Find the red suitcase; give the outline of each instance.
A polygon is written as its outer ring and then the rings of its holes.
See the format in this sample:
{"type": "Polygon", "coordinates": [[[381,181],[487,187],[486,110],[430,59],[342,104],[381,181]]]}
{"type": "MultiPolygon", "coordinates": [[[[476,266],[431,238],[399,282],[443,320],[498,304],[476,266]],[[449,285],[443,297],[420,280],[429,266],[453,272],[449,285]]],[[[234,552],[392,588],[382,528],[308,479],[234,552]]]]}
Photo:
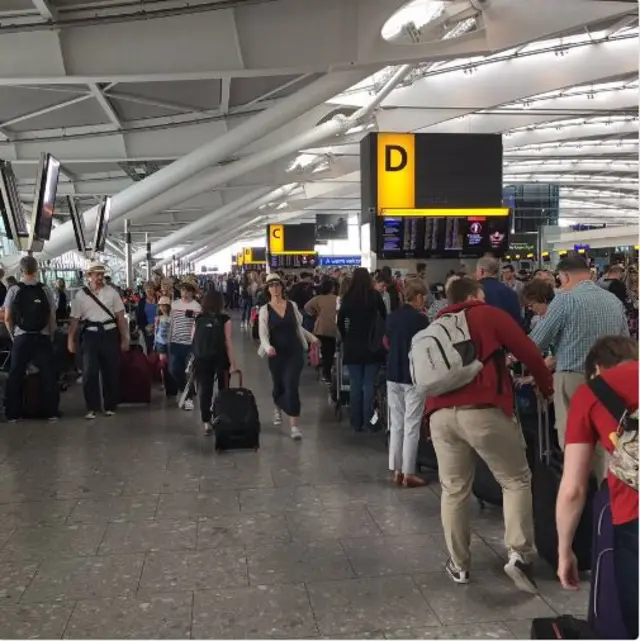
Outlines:
{"type": "Polygon", "coordinates": [[[128,351],[121,353],[119,370],[120,388],[120,403],[150,403],[152,382],[147,357],[138,349],[133,348],[128,351]]]}

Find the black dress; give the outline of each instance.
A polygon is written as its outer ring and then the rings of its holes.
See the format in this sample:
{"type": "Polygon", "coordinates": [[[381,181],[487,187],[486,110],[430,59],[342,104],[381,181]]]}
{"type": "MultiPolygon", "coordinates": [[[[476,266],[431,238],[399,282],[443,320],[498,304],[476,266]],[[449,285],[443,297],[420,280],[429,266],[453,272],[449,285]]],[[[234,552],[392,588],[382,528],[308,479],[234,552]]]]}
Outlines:
{"type": "Polygon", "coordinates": [[[300,413],[299,382],[304,363],[304,351],[299,335],[298,322],[292,302],[287,302],[285,313],[282,317],[268,304],[268,315],[269,341],[276,352],[275,356],[269,358],[269,367],[273,384],[273,390],[272,394],[275,405],[290,417],[298,417],[300,413]]]}

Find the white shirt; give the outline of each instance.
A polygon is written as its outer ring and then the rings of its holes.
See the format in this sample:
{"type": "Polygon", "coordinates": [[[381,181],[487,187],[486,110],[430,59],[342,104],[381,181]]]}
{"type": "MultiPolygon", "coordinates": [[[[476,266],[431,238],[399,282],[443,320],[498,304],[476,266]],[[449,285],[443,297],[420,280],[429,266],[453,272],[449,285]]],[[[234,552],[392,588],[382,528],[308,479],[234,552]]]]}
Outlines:
{"type": "MultiPolygon", "coordinates": [[[[101,323],[107,323],[112,320],[103,309],[80,288],[71,303],[71,317],[80,320],[101,323]]],[[[90,290],[114,316],[119,312],[124,311],[124,305],[117,291],[109,285],[105,285],[97,291],[90,290]]]]}

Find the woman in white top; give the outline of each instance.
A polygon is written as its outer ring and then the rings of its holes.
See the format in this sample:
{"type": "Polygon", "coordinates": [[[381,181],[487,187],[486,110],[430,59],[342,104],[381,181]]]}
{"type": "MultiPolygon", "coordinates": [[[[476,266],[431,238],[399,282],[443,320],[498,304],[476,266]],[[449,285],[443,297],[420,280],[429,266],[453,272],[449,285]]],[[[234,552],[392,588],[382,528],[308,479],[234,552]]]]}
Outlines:
{"type": "Polygon", "coordinates": [[[260,308],[259,319],[260,354],[269,356],[269,367],[273,384],[272,394],[275,407],[274,414],[274,425],[282,425],[282,412],[289,416],[291,438],[299,441],[303,438],[298,425],[300,413],[299,381],[304,364],[304,356],[309,343],[315,343],[318,339],[302,327],[302,316],[295,303],[285,298],[283,285],[278,274],[273,273],[268,276],[266,281],[268,303],[260,308]]]}

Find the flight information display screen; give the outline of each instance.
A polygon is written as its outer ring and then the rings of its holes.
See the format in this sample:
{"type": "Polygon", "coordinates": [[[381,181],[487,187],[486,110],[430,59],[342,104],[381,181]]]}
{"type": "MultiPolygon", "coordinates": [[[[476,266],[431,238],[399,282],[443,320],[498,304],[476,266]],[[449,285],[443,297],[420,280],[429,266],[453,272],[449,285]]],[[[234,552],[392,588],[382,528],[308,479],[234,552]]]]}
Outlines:
{"type": "Polygon", "coordinates": [[[317,253],[313,254],[306,253],[304,254],[268,254],[268,262],[270,269],[276,270],[299,269],[314,269],[318,264],[318,257],[317,253]]]}
{"type": "Polygon", "coordinates": [[[481,256],[488,252],[498,257],[503,256],[508,247],[509,217],[489,217],[481,216],[459,217],[396,217],[385,216],[377,218],[376,241],[377,254],[382,258],[393,259],[481,256]]]}

